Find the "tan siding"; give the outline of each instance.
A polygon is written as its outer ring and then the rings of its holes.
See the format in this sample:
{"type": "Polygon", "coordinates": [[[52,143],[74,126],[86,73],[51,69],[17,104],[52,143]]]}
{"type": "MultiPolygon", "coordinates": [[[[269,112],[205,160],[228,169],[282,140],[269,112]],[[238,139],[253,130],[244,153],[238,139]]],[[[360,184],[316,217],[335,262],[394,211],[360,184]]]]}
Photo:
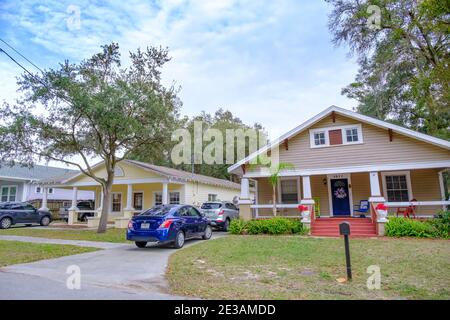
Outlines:
{"type": "Polygon", "coordinates": [[[371,195],[370,184],[370,180],[369,173],[352,173],[351,176],[352,196],[354,205],[359,205],[361,200],[367,200],[369,199],[371,195]]]}
{"type": "Polygon", "coordinates": [[[310,178],[311,184],[311,190],[313,198],[317,201],[317,198],[319,198],[320,210],[321,216],[328,216],[330,211],[329,206],[328,185],[324,183],[324,178],[326,182],[327,176],[325,175],[321,175],[317,176],[313,176],[310,178]]]}
{"type": "MultiPolygon", "coordinates": [[[[319,148],[310,148],[309,130],[306,130],[289,140],[289,150],[285,150],[283,146],[280,147],[280,161],[294,164],[297,169],[305,169],[367,165],[386,164],[412,162],[450,160],[450,150],[443,149],[424,142],[394,133],[392,142],[389,141],[388,131],[374,126],[362,123],[363,138],[364,144],[334,146],[319,148]]],[[[315,128],[339,126],[343,125],[358,124],[357,121],[337,115],[335,124],[329,116],[313,126],[311,129],[315,128]]]]}
{"type": "Polygon", "coordinates": [[[268,181],[266,177],[262,179],[258,179],[258,204],[267,204],[272,203],[272,187],[268,181]]]}

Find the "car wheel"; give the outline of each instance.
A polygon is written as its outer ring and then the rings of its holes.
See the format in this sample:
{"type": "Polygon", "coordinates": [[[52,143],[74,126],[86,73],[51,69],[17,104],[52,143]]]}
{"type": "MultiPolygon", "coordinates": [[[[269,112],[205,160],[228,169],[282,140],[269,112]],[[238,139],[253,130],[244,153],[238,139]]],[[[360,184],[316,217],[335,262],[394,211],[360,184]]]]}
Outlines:
{"type": "Polygon", "coordinates": [[[185,242],[185,236],[183,231],[178,231],[175,238],[174,247],[177,249],[179,249],[183,247],[185,242]]]}
{"type": "Polygon", "coordinates": [[[135,242],[135,245],[139,248],[145,248],[147,244],[147,242],[137,242],[139,241],[135,242]]]}
{"type": "Polygon", "coordinates": [[[12,224],[12,219],[7,217],[6,217],[0,220],[0,229],[6,229],[10,228],[10,227],[12,224]]]}
{"type": "Polygon", "coordinates": [[[45,216],[41,219],[40,224],[42,226],[47,226],[49,225],[51,220],[50,221],[50,217],[46,216],[45,216]]]}
{"type": "Polygon", "coordinates": [[[207,225],[203,236],[202,237],[203,240],[209,240],[211,238],[212,234],[212,230],[211,226],[207,225]]]}
{"type": "Polygon", "coordinates": [[[228,232],[229,227],[230,223],[230,219],[228,218],[227,218],[224,223],[223,227],[223,231],[228,232]]]}

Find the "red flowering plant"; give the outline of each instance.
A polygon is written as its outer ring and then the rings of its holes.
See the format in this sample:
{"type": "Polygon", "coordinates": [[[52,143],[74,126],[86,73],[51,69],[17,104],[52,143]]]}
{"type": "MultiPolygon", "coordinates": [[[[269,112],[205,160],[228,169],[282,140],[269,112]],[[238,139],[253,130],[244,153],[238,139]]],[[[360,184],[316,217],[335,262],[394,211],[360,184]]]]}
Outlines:
{"type": "Polygon", "coordinates": [[[385,211],[389,209],[388,208],[385,204],[381,203],[380,203],[376,206],[376,210],[381,210],[385,211]]]}
{"type": "Polygon", "coordinates": [[[308,206],[303,205],[299,205],[298,208],[299,211],[302,212],[307,211],[309,210],[308,206]]]}

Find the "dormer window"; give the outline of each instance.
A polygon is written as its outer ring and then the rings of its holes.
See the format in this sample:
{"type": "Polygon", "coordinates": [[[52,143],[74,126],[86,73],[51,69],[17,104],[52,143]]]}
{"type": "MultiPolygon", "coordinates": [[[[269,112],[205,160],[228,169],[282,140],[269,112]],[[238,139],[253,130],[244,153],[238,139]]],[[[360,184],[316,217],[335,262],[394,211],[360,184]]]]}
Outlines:
{"type": "Polygon", "coordinates": [[[358,142],[358,129],[356,128],[348,128],[350,129],[346,129],[346,140],[348,143],[357,142],[358,142]]]}
{"type": "Polygon", "coordinates": [[[325,147],[346,145],[355,144],[359,144],[363,143],[362,128],[361,124],[357,124],[355,125],[337,126],[333,127],[313,129],[310,130],[310,140],[311,148],[318,148],[325,147]]]}
{"type": "Polygon", "coordinates": [[[316,132],[318,133],[314,133],[314,142],[316,146],[324,145],[326,144],[325,133],[326,132],[316,132]]]}

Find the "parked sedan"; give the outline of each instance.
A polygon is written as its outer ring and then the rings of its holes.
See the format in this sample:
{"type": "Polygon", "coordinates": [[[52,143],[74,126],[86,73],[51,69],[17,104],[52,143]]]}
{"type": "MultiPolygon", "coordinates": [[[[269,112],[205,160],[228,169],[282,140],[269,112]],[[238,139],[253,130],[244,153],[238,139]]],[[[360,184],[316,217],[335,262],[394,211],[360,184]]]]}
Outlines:
{"type": "Polygon", "coordinates": [[[224,201],[218,201],[216,202],[207,202],[203,203],[200,209],[201,213],[207,217],[210,222],[211,226],[219,228],[225,231],[228,231],[229,226],[232,219],[239,218],[239,211],[233,203],[224,201]]]}
{"type": "Polygon", "coordinates": [[[211,239],[212,234],[212,230],[206,218],[202,216],[196,208],[188,205],[160,205],[152,208],[132,218],[128,224],[127,235],[127,240],[134,241],[137,247],[144,248],[148,242],[165,243],[173,243],[175,248],[181,248],[187,239],[200,237],[205,240],[211,239]]]}
{"type": "Polygon", "coordinates": [[[6,202],[4,203],[0,203],[0,229],[7,229],[13,225],[18,224],[24,224],[29,225],[38,223],[42,226],[48,226],[51,221],[51,214],[49,211],[39,210],[35,208],[30,204],[25,202],[6,202]]]}

